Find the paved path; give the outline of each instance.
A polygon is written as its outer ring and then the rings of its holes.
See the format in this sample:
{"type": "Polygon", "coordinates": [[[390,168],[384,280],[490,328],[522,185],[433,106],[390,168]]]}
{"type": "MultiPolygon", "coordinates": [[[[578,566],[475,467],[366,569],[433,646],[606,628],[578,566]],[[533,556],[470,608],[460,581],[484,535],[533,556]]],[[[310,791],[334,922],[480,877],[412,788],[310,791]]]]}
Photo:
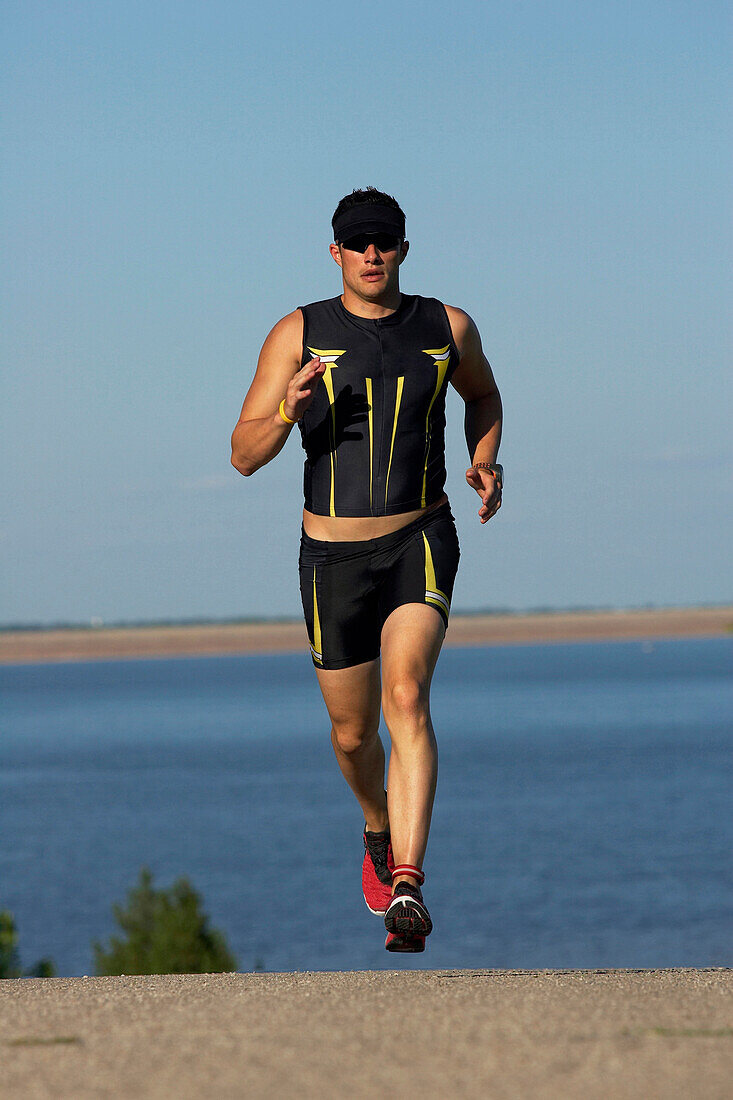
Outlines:
{"type": "Polygon", "coordinates": [[[4,1098],[163,1098],[170,1100],[283,1097],[363,1100],[393,1096],[495,1100],[729,1100],[733,1092],[733,969],[676,969],[672,970],[442,971],[267,974],[17,980],[0,982],[0,1096],[4,1098]]]}

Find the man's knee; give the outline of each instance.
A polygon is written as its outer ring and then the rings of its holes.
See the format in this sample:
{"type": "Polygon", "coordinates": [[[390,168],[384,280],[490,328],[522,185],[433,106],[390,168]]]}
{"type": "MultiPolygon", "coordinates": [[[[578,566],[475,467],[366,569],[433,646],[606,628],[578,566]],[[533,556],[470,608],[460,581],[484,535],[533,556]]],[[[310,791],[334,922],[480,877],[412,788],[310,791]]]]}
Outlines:
{"type": "Polygon", "coordinates": [[[378,735],[378,727],[372,723],[354,719],[332,724],[332,741],[343,753],[350,755],[372,744],[378,735]]]}
{"type": "Polygon", "coordinates": [[[390,716],[418,721],[424,719],[428,713],[429,703],[427,686],[416,677],[409,674],[402,674],[385,685],[382,701],[385,717],[389,721],[390,716]]]}

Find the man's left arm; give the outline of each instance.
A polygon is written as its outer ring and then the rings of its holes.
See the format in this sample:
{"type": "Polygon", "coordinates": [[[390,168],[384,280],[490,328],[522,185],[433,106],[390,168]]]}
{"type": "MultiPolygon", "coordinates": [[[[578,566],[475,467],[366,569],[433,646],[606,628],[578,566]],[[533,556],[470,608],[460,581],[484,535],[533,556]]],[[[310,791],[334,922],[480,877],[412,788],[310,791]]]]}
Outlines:
{"type": "MultiPolygon", "coordinates": [[[[502,403],[491,368],[483,352],[480,335],[474,322],[464,311],[455,307],[446,306],[454,341],[460,356],[459,364],[452,376],[452,384],[465,402],[465,434],[471,463],[496,465],[502,429],[502,403]]],[[[481,496],[482,504],[479,513],[481,524],[486,523],[501,507],[501,483],[496,474],[485,468],[471,466],[466,472],[467,483],[481,496]]]]}

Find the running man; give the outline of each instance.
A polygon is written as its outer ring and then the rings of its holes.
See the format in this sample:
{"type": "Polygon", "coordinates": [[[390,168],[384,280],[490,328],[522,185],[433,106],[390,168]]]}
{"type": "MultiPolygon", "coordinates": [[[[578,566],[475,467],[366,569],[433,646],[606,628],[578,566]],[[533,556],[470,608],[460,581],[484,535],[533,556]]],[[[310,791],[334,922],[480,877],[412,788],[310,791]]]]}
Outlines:
{"type": "Polygon", "coordinates": [[[496,463],[502,424],[501,400],[475,324],[463,310],[400,291],[400,268],[408,253],[404,213],[394,198],[371,187],[343,197],[334,212],[331,256],[342,272],[342,294],[298,308],[278,322],[267,337],[232,437],[232,465],[247,477],[278,455],[296,423],[306,455],[304,482],[305,501],[299,564],[302,601],[316,674],[332,724],[331,737],[336,759],[365,816],[362,882],[367,907],[385,917],[387,951],[421,952],[433,926],[422,895],[423,870],[437,777],[437,747],[428,704],[431,680],[446,630],[460,551],[445,487],[445,397],[449,382],[465,401],[465,432],[471,464],[465,481],[480,496],[479,521],[484,525],[501,506],[503,471],[496,463]],[[378,733],[381,709],[391,738],[391,754],[385,792],[385,751],[378,733]]]}

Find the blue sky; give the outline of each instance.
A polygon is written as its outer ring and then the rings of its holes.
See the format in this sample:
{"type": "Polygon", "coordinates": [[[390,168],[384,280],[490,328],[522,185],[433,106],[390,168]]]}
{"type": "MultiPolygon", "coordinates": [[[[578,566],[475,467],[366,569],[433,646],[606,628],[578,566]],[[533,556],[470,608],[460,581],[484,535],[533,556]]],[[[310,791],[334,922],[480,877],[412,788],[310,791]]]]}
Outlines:
{"type": "Polygon", "coordinates": [[[402,271],[403,290],[432,295],[469,310],[479,327],[505,403],[505,500],[498,517],[482,529],[476,517],[477,499],[462,480],[467,463],[460,398],[448,395],[448,489],[463,546],[455,609],[696,604],[731,600],[730,265],[730,17],[723,3],[592,3],[394,2],[387,9],[324,2],[301,4],[30,2],[4,4],[3,239],[7,258],[2,299],[2,486],[0,623],[299,615],[297,553],[303,458],[296,433],[276,461],[246,481],[229,466],[229,438],[268,328],[296,305],[339,293],[338,272],[328,254],[332,208],[351,188],[373,184],[396,195],[406,211],[411,253],[402,271]]]}

